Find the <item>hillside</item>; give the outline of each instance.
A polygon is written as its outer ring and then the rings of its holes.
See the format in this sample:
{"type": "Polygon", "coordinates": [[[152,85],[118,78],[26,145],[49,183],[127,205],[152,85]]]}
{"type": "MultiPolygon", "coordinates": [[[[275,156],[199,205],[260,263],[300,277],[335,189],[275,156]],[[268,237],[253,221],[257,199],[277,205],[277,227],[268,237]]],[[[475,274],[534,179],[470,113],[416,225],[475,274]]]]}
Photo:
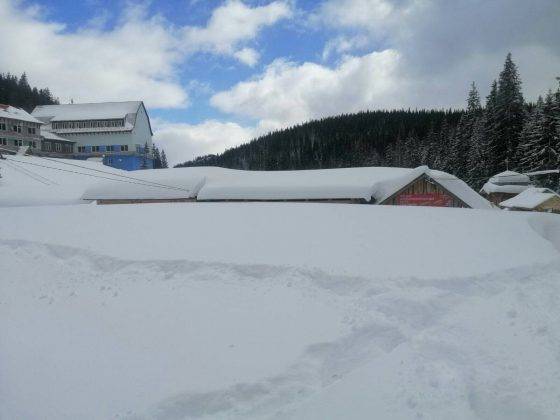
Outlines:
{"type": "Polygon", "coordinates": [[[365,166],[382,166],[387,163],[386,150],[399,139],[403,141],[411,133],[424,138],[431,132],[441,130],[442,124],[453,127],[458,124],[462,111],[424,110],[400,110],[386,111],[380,110],[341,115],[308,122],[259,137],[246,144],[230,149],[219,155],[202,156],[192,161],[177,165],[177,167],[198,166],[219,166],[236,169],[271,170],[308,169],[365,166]]]}

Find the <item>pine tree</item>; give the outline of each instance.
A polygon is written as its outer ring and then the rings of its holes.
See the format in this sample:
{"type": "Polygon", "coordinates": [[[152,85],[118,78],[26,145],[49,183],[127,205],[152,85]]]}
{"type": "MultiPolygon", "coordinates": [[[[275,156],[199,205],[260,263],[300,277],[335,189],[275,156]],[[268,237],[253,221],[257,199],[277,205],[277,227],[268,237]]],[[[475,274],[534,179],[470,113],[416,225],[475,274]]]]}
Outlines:
{"type": "Polygon", "coordinates": [[[159,150],[155,144],[154,143],[152,147],[153,163],[153,167],[154,169],[158,169],[162,168],[162,165],[161,158],[159,150]]]}
{"type": "Polygon", "coordinates": [[[486,106],[484,112],[484,121],[485,125],[484,130],[484,135],[486,146],[488,169],[489,174],[495,174],[501,171],[501,166],[500,162],[503,161],[504,157],[496,157],[499,141],[498,139],[497,128],[498,88],[497,82],[494,80],[492,84],[491,89],[486,101],[486,106]]]}
{"type": "Polygon", "coordinates": [[[148,157],[150,149],[146,140],[143,150],[142,159],[142,163],[140,169],[147,169],[149,168],[148,161],[149,157],[148,157]]]}
{"type": "Polygon", "coordinates": [[[468,167],[467,175],[465,181],[478,190],[487,179],[492,175],[489,171],[488,150],[489,148],[487,143],[486,130],[487,123],[484,115],[480,115],[475,121],[471,138],[471,145],[467,159],[468,167]]]}
{"type": "Polygon", "coordinates": [[[519,169],[523,171],[534,171],[542,169],[542,154],[545,150],[542,148],[544,141],[544,102],[541,96],[539,97],[536,104],[526,119],[520,136],[520,140],[518,146],[518,151],[519,169]]]}
{"type": "Polygon", "coordinates": [[[161,155],[161,168],[168,168],[168,164],[165,151],[162,148],[161,155]]]}
{"type": "Polygon", "coordinates": [[[521,90],[521,81],[518,74],[516,66],[513,61],[510,53],[508,53],[503,69],[499,76],[496,109],[496,136],[495,141],[492,145],[492,152],[494,160],[495,171],[501,171],[510,168],[516,168],[517,147],[525,116],[524,107],[524,101],[521,90]]]}

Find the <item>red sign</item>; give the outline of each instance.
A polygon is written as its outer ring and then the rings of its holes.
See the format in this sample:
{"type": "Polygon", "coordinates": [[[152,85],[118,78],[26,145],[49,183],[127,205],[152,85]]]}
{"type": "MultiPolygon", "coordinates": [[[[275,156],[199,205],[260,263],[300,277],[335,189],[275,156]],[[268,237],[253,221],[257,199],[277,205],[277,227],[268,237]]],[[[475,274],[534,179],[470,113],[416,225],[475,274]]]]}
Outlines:
{"type": "Polygon", "coordinates": [[[445,194],[437,193],[425,193],[421,194],[402,194],[397,197],[397,205],[422,206],[427,206],[448,207],[452,206],[452,197],[445,194]]]}

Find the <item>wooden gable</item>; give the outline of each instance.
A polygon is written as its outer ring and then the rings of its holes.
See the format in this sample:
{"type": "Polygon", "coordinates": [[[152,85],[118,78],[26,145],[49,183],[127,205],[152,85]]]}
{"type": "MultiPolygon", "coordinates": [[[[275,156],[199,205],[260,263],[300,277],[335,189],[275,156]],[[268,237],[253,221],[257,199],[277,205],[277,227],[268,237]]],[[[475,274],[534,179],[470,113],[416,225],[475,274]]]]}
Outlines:
{"type": "Polygon", "coordinates": [[[441,207],[447,207],[470,208],[465,202],[439,184],[437,181],[429,177],[424,173],[417,178],[378,204],[393,205],[424,206],[441,207]]]}

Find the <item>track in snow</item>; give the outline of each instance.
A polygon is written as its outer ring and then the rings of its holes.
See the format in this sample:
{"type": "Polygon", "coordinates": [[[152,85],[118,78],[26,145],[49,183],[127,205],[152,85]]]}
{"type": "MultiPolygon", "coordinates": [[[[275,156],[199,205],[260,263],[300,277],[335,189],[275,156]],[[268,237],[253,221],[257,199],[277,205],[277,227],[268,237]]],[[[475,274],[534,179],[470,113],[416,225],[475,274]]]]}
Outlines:
{"type": "Polygon", "coordinates": [[[0,418],[135,418],[139,419],[228,418],[324,418],[328,415],[370,419],[372,412],[397,418],[528,418],[554,418],[560,415],[560,370],[556,351],[560,346],[560,265],[555,263],[473,277],[438,280],[392,279],[334,276],[319,271],[263,265],[241,265],[179,261],[128,261],[97,255],[80,249],[19,241],[0,241],[0,260],[3,270],[0,282],[0,418]]]}

